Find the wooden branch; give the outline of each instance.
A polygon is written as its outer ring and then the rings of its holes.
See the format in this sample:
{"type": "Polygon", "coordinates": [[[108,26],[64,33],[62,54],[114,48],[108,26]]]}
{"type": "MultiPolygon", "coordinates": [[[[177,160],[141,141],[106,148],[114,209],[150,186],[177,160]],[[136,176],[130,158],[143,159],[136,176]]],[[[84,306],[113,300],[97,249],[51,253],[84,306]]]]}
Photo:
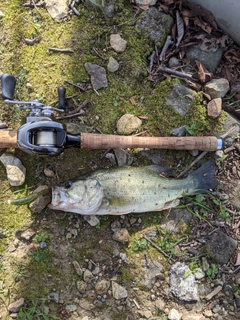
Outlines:
{"type": "Polygon", "coordinates": [[[50,51],[64,53],[73,53],[75,52],[71,49],[66,48],[68,49],[62,49],[51,47],[47,49],[50,51]]]}

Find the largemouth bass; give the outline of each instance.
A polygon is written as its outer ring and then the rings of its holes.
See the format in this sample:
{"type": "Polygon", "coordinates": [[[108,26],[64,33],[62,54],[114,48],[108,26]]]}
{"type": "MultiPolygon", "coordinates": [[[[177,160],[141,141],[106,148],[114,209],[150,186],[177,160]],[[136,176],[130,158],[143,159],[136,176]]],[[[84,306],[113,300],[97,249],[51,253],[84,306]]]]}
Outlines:
{"type": "Polygon", "coordinates": [[[190,174],[186,179],[162,178],[157,170],[157,166],[143,167],[134,167],[120,168],[100,170],[73,180],[66,182],[64,186],[57,186],[52,189],[52,201],[49,206],[51,209],[77,213],[87,215],[117,215],[126,214],[132,212],[145,212],[160,211],[177,205],[176,200],[180,198],[185,194],[192,194],[203,193],[210,189],[215,189],[218,183],[215,177],[215,167],[212,162],[208,162],[190,174]]]}

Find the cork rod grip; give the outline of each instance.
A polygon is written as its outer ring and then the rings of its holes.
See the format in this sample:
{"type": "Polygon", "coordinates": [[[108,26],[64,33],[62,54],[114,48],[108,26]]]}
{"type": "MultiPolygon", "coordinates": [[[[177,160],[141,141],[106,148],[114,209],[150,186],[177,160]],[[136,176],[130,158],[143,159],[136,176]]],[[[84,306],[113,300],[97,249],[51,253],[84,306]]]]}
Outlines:
{"type": "Polygon", "coordinates": [[[0,130],[0,148],[18,148],[17,143],[17,131],[5,130],[0,130]]]}
{"type": "Polygon", "coordinates": [[[162,149],[185,150],[214,151],[218,150],[218,140],[215,136],[195,137],[141,137],[131,136],[111,135],[101,134],[85,133],[81,133],[81,148],[86,149],[97,149],[120,148],[158,148],[162,149]]]}

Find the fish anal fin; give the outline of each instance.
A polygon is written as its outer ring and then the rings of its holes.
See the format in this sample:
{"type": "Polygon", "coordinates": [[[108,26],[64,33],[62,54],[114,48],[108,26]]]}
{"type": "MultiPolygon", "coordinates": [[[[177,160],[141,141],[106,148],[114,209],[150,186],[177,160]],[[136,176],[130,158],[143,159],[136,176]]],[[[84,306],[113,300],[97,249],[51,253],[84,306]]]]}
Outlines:
{"type": "Polygon", "coordinates": [[[179,205],[180,201],[179,199],[175,199],[171,201],[165,203],[162,209],[163,210],[169,209],[179,205]]]}

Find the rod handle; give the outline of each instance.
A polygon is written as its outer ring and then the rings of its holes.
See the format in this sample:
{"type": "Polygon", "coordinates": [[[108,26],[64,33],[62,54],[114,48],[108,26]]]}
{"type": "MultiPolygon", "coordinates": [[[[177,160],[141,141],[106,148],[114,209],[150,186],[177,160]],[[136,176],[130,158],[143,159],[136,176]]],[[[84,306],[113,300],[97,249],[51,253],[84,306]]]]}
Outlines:
{"type": "Polygon", "coordinates": [[[194,136],[184,137],[141,137],[131,136],[113,135],[101,134],[85,133],[81,133],[81,148],[86,149],[97,149],[120,148],[157,148],[162,149],[185,150],[214,151],[222,148],[222,140],[215,137],[216,136],[192,137],[194,136]]]}
{"type": "Polygon", "coordinates": [[[18,148],[17,143],[17,131],[9,130],[0,130],[0,148],[18,148]]]}

